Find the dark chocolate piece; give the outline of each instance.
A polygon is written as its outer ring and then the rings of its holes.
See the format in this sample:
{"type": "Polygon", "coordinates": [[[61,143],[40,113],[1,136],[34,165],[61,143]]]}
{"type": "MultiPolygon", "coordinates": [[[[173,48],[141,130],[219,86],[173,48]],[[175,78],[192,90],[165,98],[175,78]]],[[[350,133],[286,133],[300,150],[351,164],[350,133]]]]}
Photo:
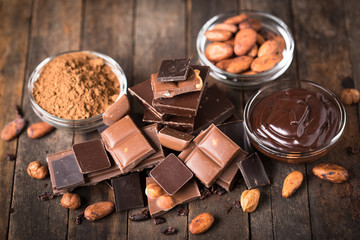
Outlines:
{"type": "Polygon", "coordinates": [[[120,98],[115,101],[104,113],[103,116],[103,121],[106,125],[110,126],[120,119],[124,116],[130,113],[130,104],[128,98],[126,94],[123,94],[120,98]]]}
{"type": "Polygon", "coordinates": [[[203,82],[199,75],[200,71],[196,70],[190,69],[189,74],[186,80],[185,81],[175,82],[161,82],[157,81],[157,78],[158,74],[152,74],[151,77],[151,84],[154,97],[154,99],[163,98],[172,98],[175,96],[187,93],[201,91],[201,90],[203,86],[203,82]]]}
{"type": "Polygon", "coordinates": [[[98,139],[94,139],[96,140],[92,140],[76,144],[74,144],[72,148],[81,172],[84,174],[93,172],[105,169],[111,167],[111,164],[107,156],[102,140],[98,139]]]}
{"type": "Polygon", "coordinates": [[[184,94],[176,96],[172,98],[166,98],[168,99],[163,98],[153,99],[152,105],[158,112],[172,115],[183,116],[191,117],[196,115],[199,107],[200,101],[204,91],[205,87],[206,79],[209,71],[209,67],[203,66],[190,66],[194,69],[200,70],[200,76],[203,82],[203,86],[201,91],[184,94]]]}
{"type": "Polygon", "coordinates": [[[116,211],[122,211],[135,208],[142,207],[144,206],[144,199],[140,182],[140,177],[138,173],[127,175],[112,179],[112,184],[114,192],[115,198],[115,205],[116,211]]]}
{"type": "Polygon", "coordinates": [[[239,167],[246,184],[249,190],[250,189],[255,188],[270,184],[270,180],[269,180],[262,163],[261,160],[256,152],[252,153],[248,157],[241,161],[240,161],[238,165],[239,167]]]}
{"type": "Polygon", "coordinates": [[[164,128],[160,130],[158,135],[161,145],[162,145],[170,149],[177,151],[181,151],[185,149],[194,137],[194,136],[171,128],[165,127],[164,128]]]}
{"type": "Polygon", "coordinates": [[[132,96],[136,97],[137,99],[144,107],[146,109],[156,116],[156,118],[161,119],[161,120],[166,119],[166,115],[167,114],[158,112],[152,105],[153,97],[153,93],[151,87],[151,80],[149,79],[134,86],[130,88],[128,88],[129,92],[132,96]]]}
{"type": "Polygon", "coordinates": [[[236,120],[238,121],[227,123],[225,123],[217,125],[218,128],[239,146],[245,151],[248,153],[252,153],[254,151],[246,132],[243,120],[236,120]]]}
{"type": "Polygon", "coordinates": [[[158,118],[149,111],[145,109],[144,112],[144,116],[143,120],[144,122],[153,123],[158,123],[179,130],[179,131],[192,132],[194,125],[194,117],[173,116],[171,116],[165,120],[162,120],[158,118]]]}
{"type": "Polygon", "coordinates": [[[180,189],[193,177],[193,173],[184,165],[184,163],[173,154],[171,153],[157,166],[150,172],[150,176],[170,195],[174,194],[180,189]]]}
{"type": "Polygon", "coordinates": [[[123,118],[105,130],[101,135],[105,143],[107,149],[110,153],[115,161],[123,173],[132,169],[144,159],[154,153],[155,151],[148,142],[134,123],[128,115],[123,118]]]}
{"type": "Polygon", "coordinates": [[[52,168],[48,167],[51,169],[50,173],[53,177],[56,189],[59,190],[65,189],[73,187],[78,186],[84,183],[84,178],[82,173],[81,173],[74,155],[70,154],[61,158],[60,159],[48,162],[51,167],[52,168]]]}
{"type": "Polygon", "coordinates": [[[240,148],[214,125],[212,124],[209,128],[197,136],[187,148],[179,154],[179,158],[184,161],[185,165],[190,169],[203,184],[207,187],[211,186],[215,182],[217,178],[231,162],[240,150],[240,148]]]}
{"type": "Polygon", "coordinates": [[[195,118],[194,134],[198,134],[202,130],[206,129],[211,124],[217,124],[221,123],[230,117],[234,112],[235,108],[231,101],[220,91],[216,85],[212,85],[207,87],[205,91],[199,107],[198,113],[195,118]]]}
{"type": "Polygon", "coordinates": [[[188,73],[190,64],[190,60],[191,59],[187,58],[185,59],[164,60],[163,60],[160,66],[159,73],[157,79],[157,81],[161,82],[182,81],[186,80],[187,78],[188,73]]]}
{"type": "Polygon", "coordinates": [[[143,211],[136,213],[130,216],[129,219],[132,221],[138,222],[140,221],[144,221],[150,219],[151,217],[149,213],[149,210],[148,209],[144,209],[143,211]]]}

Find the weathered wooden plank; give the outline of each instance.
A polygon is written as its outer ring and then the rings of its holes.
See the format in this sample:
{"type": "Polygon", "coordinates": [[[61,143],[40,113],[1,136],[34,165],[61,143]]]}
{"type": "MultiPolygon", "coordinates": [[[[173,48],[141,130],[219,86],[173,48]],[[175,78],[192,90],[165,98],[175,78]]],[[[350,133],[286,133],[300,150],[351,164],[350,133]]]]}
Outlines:
{"type": "MultiPolygon", "coordinates": [[[[108,1],[86,1],[83,7],[85,10],[84,14],[81,44],[82,49],[92,50],[109,55],[117,61],[123,69],[129,81],[131,82],[132,71],[133,37],[133,17],[134,1],[120,1],[116,2],[107,0],[108,1]]],[[[85,222],[79,226],[72,223],[72,219],[85,210],[88,205],[100,201],[113,201],[113,191],[105,183],[101,183],[95,186],[78,188],[75,192],[79,194],[85,201],[79,209],[69,214],[69,220],[68,239],[98,239],[100,236],[107,239],[126,239],[127,235],[127,212],[114,213],[107,217],[96,222],[85,222]]],[[[87,134],[75,133],[74,143],[76,143],[100,137],[96,131],[87,134]]]]}
{"type": "MultiPolygon", "coordinates": [[[[266,210],[260,214],[256,213],[250,214],[251,232],[252,239],[267,239],[271,238],[280,239],[311,239],[310,217],[308,205],[308,200],[306,176],[302,185],[295,195],[288,199],[284,199],[281,195],[283,182],[286,176],[293,171],[297,170],[306,175],[306,172],[305,165],[296,165],[280,163],[265,157],[262,157],[266,169],[269,175],[271,183],[270,187],[265,187],[263,196],[268,199],[266,210]]],[[[291,30],[292,27],[290,2],[286,1],[253,1],[241,0],[241,9],[246,9],[260,11],[272,14],[283,20],[291,30]]],[[[294,59],[291,65],[284,75],[279,78],[287,78],[296,79],[296,50],[294,54],[294,59]]],[[[245,91],[245,99],[248,99],[254,91],[245,91]]]]}
{"type": "MultiPolygon", "coordinates": [[[[315,163],[307,164],[309,198],[311,214],[312,235],[314,239],[357,239],[360,235],[359,223],[360,209],[359,205],[360,165],[357,156],[347,155],[346,146],[359,146],[359,128],[356,110],[354,106],[346,107],[347,113],[347,125],[343,137],[337,146],[326,156],[315,163]],[[329,162],[341,165],[349,170],[350,180],[342,184],[334,184],[322,181],[312,174],[312,167],[321,162],[329,162]]],[[[352,75],[352,68],[350,61],[350,51],[357,50],[349,48],[346,30],[348,26],[344,20],[343,2],[339,1],[326,2],[312,1],[292,1],[298,49],[299,78],[311,80],[325,86],[339,96],[342,90],[342,79],[352,75]]],[[[355,14],[353,5],[349,5],[355,14]]],[[[355,21],[355,15],[351,19],[355,21]]],[[[356,61],[353,69],[356,69],[356,61]]]]}
{"type": "MultiPolygon", "coordinates": [[[[13,105],[21,105],[21,100],[26,59],[27,54],[28,40],[32,2],[30,1],[0,1],[0,14],[1,18],[0,25],[0,103],[0,129],[15,118],[13,105]]],[[[7,154],[11,154],[16,155],[17,140],[6,142],[0,140],[0,186],[2,186],[0,190],[0,201],[3,207],[0,210],[0,239],[6,239],[8,230],[9,218],[15,162],[12,162],[6,159],[7,154]]]]}
{"type": "MultiPolygon", "coordinates": [[[[45,164],[46,151],[53,153],[70,147],[73,139],[73,134],[68,132],[56,131],[43,138],[35,140],[30,139],[24,134],[20,136],[16,163],[12,205],[14,212],[10,218],[9,239],[62,239],[66,238],[67,232],[67,210],[63,209],[59,204],[59,198],[44,202],[37,199],[37,196],[44,191],[51,191],[51,184],[49,178],[42,180],[31,179],[26,172],[27,164],[32,161],[38,160],[45,164]],[[47,187],[43,188],[46,183],[47,187]]],[[[28,62],[26,70],[26,81],[32,71],[40,61],[51,55],[64,51],[78,49],[80,41],[80,33],[81,1],[35,1],[33,9],[32,18],[31,35],[28,62]]],[[[25,117],[31,124],[39,120],[35,115],[30,106],[27,89],[24,87],[22,104],[25,117]]]]}
{"type": "MultiPolygon", "coordinates": [[[[133,82],[134,85],[147,79],[149,79],[151,74],[157,72],[160,66],[162,60],[185,57],[185,1],[169,1],[163,0],[151,1],[141,0],[136,2],[135,23],[134,49],[133,68],[134,75],[133,82]]],[[[170,237],[160,233],[160,229],[163,225],[155,225],[151,220],[143,222],[136,222],[128,221],[128,239],[166,239],[170,237]]],[[[172,210],[164,216],[167,222],[163,224],[175,227],[179,232],[170,238],[174,239],[185,239],[187,235],[187,218],[178,216],[176,210],[172,210]]],[[[140,211],[142,209],[135,209],[128,212],[129,216],[140,211]]],[[[139,107],[133,111],[141,112],[142,108],[139,107]]]]}

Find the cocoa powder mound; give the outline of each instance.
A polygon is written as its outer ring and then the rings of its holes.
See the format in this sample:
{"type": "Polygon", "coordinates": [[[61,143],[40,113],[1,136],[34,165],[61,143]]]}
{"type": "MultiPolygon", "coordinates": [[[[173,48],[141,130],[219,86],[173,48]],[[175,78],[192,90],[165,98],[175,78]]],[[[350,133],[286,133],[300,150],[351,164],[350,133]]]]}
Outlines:
{"type": "Polygon", "coordinates": [[[105,64],[101,58],[85,53],[68,53],[57,57],[48,63],[40,74],[39,78],[34,82],[33,95],[39,106],[49,113],[60,118],[76,120],[93,117],[102,113],[116,100],[120,92],[120,85],[117,78],[109,66],[105,64]]]}

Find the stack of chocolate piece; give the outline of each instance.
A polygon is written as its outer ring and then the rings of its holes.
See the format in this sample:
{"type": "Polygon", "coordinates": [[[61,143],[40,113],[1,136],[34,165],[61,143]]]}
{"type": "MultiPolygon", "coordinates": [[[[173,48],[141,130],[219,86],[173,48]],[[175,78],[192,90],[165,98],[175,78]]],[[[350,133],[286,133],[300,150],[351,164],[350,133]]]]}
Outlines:
{"type": "Polygon", "coordinates": [[[190,59],[176,59],[174,60],[164,60],[161,65],[158,73],[152,74],[150,79],[134,86],[129,89],[130,94],[138,99],[138,101],[145,107],[143,121],[147,123],[158,123],[168,127],[189,133],[196,133],[206,128],[212,123],[220,123],[231,117],[235,109],[230,100],[220,92],[218,88],[214,85],[207,88],[206,80],[210,68],[206,66],[190,65],[190,59]]]}

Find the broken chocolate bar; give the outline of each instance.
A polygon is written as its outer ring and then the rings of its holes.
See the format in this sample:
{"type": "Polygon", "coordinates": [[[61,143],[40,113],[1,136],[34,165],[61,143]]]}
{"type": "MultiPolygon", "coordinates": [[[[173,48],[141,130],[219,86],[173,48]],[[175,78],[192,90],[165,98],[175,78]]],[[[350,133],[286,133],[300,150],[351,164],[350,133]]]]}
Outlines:
{"type": "Polygon", "coordinates": [[[110,126],[120,119],[124,116],[130,113],[130,104],[126,94],[124,94],[117,100],[104,112],[103,117],[103,121],[106,125],[110,126]]]}

